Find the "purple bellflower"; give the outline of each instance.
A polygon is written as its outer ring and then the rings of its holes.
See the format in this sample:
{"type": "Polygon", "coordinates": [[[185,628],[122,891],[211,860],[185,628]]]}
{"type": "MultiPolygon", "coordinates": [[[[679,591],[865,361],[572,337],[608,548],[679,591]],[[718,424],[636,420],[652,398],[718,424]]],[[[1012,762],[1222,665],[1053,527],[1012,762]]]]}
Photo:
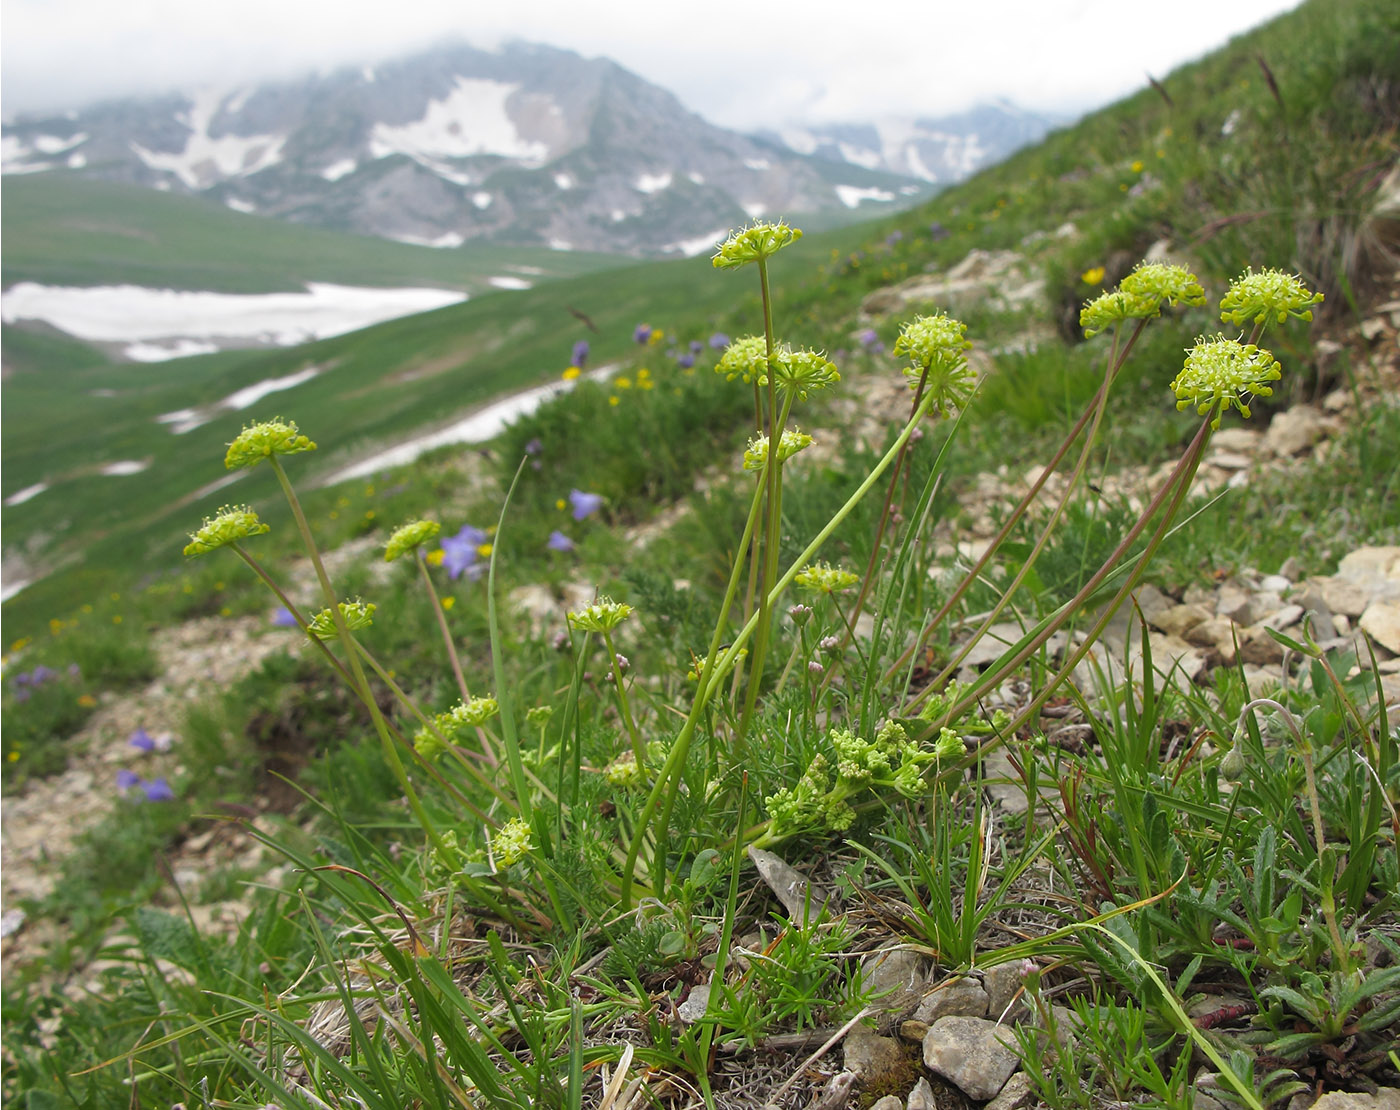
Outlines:
{"type": "Polygon", "coordinates": [[[569,499],[572,509],[572,513],[574,521],[581,521],[597,512],[603,504],[603,497],[595,493],[585,492],[575,488],[570,491],[569,499]]]}

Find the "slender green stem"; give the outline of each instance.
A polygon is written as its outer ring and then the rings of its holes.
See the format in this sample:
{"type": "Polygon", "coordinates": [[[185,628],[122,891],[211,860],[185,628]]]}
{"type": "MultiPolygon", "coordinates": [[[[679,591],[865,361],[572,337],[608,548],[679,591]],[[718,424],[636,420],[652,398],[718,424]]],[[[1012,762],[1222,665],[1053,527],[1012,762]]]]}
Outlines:
{"type": "Polygon", "coordinates": [[[1143,553],[1114,597],[1104,609],[1079,648],[1075,650],[1052,678],[1001,734],[1003,738],[1014,735],[1038,713],[1040,708],[1094,646],[1120,606],[1141,579],[1187,495],[1209,439],[1213,414],[1207,414],[1193,441],[1167,481],[1140,518],[1099,570],[1074,599],[1061,610],[1061,615],[1008,660],[1001,661],[930,727],[932,731],[955,720],[975,705],[977,699],[1033,654],[1095,590],[1126,553],[1165,501],[1167,506],[1143,553]]]}
{"type": "MultiPolygon", "coordinates": [[[[444,608],[427,569],[426,561],[414,551],[413,555],[429,598],[448,654],[463,702],[470,701],[471,695],[455,645],[447,622],[444,608]]],[[[491,757],[494,766],[494,757],[491,757]]]]}
{"type": "Polygon", "coordinates": [[[491,632],[491,651],[494,677],[499,697],[503,737],[506,759],[522,820],[531,824],[532,810],[529,788],[515,728],[513,708],[509,698],[499,634],[499,622],[495,588],[497,559],[507,511],[527,459],[523,457],[504,499],[497,525],[496,540],[492,547],[487,578],[488,622],[491,632]]]}
{"type": "MultiPolygon", "coordinates": [[[[1098,403],[1093,409],[1093,418],[1075,466],[1055,507],[1040,533],[1032,549],[1011,581],[977,629],[926,689],[939,690],[1003,612],[1022,583],[1030,572],[1068,505],[1084,473],[1096,440],[1107,402],[1109,386],[1120,364],[1115,357],[1106,366],[1103,384],[1097,395],[1098,403]]],[[[1114,353],[1117,353],[1118,335],[1115,331],[1114,353]]]]}
{"type": "Polygon", "coordinates": [[[357,653],[355,641],[349,630],[298,498],[277,456],[271,454],[269,461],[290,506],[304,545],[311,560],[338,633],[352,677],[352,685],[367,706],[387,761],[404,794],[415,819],[438,851],[447,859],[455,859],[456,853],[448,850],[423,806],[406,773],[384,718],[374,698],[357,653]]]}
{"type": "MultiPolygon", "coordinates": [[[[755,613],[720,659],[714,657],[723,625],[717,626],[711,655],[702,674],[690,714],[677,737],[640,815],[629,848],[622,875],[621,905],[624,911],[631,909],[631,893],[636,865],[646,832],[662,800],[667,799],[662,822],[668,819],[679,784],[679,771],[687,757],[697,723],[712,691],[737,660],[739,652],[751,637],[759,618],[755,613]]],[[[866,478],[815,537],[768,594],[769,605],[775,601],[881,477],[906,443],[923,416],[922,410],[913,414],[896,440],[866,478]]],[[[664,896],[664,877],[658,874],[655,886],[658,898],[664,896]]],[[[731,596],[739,573],[737,568],[731,578],[731,596]]],[[[751,509],[750,528],[754,516],[751,509]]]]}
{"type": "MultiPolygon", "coordinates": [[[[1102,402],[1106,388],[1102,386],[1088,404],[1054,455],[989,544],[986,550],[956,588],[933,615],[915,640],[887,670],[883,680],[888,681],[909,663],[981,574],[1001,545],[1027,511],[1102,402]]],[[[1144,326],[1144,321],[1136,328],[1116,361],[1114,376],[1125,362],[1144,326]]]]}
{"type": "Polygon", "coordinates": [[[644,747],[632,714],[619,661],[610,632],[606,628],[602,633],[608,655],[614,686],[620,709],[633,751],[638,770],[645,768],[644,747]]]}

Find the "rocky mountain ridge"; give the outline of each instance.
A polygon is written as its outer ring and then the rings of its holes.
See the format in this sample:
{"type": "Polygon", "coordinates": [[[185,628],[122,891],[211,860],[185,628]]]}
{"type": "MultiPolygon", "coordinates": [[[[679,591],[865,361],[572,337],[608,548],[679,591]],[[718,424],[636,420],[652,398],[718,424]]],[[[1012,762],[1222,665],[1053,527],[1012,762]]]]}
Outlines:
{"type": "Polygon", "coordinates": [[[807,227],[830,226],[908,205],[1044,134],[1048,122],[1002,105],[947,118],[813,127],[746,135],[713,126],[684,107],[676,97],[606,59],[518,41],[491,52],[466,45],[445,46],[371,67],[350,67],[300,80],[108,102],[56,116],[22,116],[3,125],[4,173],[67,172],[208,197],[239,211],[447,249],[475,241],[652,255],[700,253],[728,229],[760,216],[801,216],[807,227]]]}
{"type": "Polygon", "coordinates": [[[904,205],[928,194],[928,183],[854,165],[807,157],[772,141],[716,128],[685,108],[673,95],[609,61],[538,45],[514,42],[495,51],[451,45],[374,67],[348,68],[298,81],[104,103],[54,118],[23,117],[6,124],[3,135],[5,173],[72,172],[209,197],[240,211],[440,247],[479,241],[646,254],[692,254],[709,247],[725,230],[761,215],[797,215],[832,224],[904,205]]]}

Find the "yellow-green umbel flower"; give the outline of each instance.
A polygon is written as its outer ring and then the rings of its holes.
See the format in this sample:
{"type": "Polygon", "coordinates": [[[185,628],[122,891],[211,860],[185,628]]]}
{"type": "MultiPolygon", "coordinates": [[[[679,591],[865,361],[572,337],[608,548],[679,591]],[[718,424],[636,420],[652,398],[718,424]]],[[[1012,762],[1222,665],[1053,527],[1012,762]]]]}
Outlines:
{"type": "Polygon", "coordinates": [[[1223,410],[1234,406],[1245,419],[1250,416],[1248,401],[1254,396],[1272,396],[1270,383],[1281,377],[1278,363],[1270,352],[1256,346],[1218,336],[1210,341],[1202,337],[1188,353],[1182,370],[1172,384],[1179,411],[1194,407],[1202,416],[1219,406],[1211,425],[1218,429],[1223,410]]]}
{"type": "Polygon", "coordinates": [[[1206,303],[1205,293],[1198,278],[1183,266],[1174,264],[1142,262],[1118,286],[1123,293],[1152,301],[1159,311],[1162,301],[1172,305],[1181,304],[1201,306],[1206,303]]]}
{"type": "Polygon", "coordinates": [[[1087,339],[1127,319],[1145,319],[1159,315],[1158,303],[1149,297],[1127,293],[1120,289],[1103,293],[1098,297],[1084,304],[1078,321],[1087,339]]]}
{"type": "MultiPolygon", "coordinates": [[[[779,463],[785,462],[794,455],[811,444],[813,440],[811,436],[796,429],[785,429],[781,434],[778,452],[779,463]]],[[[743,469],[751,471],[761,471],[766,465],[769,453],[769,437],[765,435],[751,440],[744,454],[743,469]]]]}
{"type": "Polygon", "coordinates": [[[479,727],[500,711],[497,699],[489,696],[479,696],[459,703],[447,712],[437,715],[434,722],[440,732],[445,736],[454,741],[463,735],[467,730],[479,727]]]}
{"type": "Polygon", "coordinates": [[[788,245],[800,239],[803,233],[800,229],[791,227],[784,221],[775,222],[757,221],[752,225],[734,232],[718,248],[712,259],[713,266],[717,268],[733,269],[769,258],[788,245]]]}
{"type": "Polygon", "coordinates": [[[819,353],[804,349],[795,351],[783,346],[774,356],[774,379],[779,387],[804,401],[809,393],[840,381],[840,375],[834,364],[819,353]]]}
{"type": "Polygon", "coordinates": [[[767,384],[768,361],[766,339],[761,336],[748,336],[739,338],[730,343],[716,366],[716,372],[724,374],[729,382],[740,376],[746,384],[756,380],[761,387],[767,384]]]}
{"type": "Polygon", "coordinates": [[[822,561],[808,566],[795,576],[794,581],[797,585],[814,592],[830,594],[848,589],[856,585],[860,578],[855,574],[822,561]]]}
{"type": "Polygon", "coordinates": [[[426,761],[435,762],[447,752],[447,745],[443,738],[428,728],[422,728],[416,734],[413,741],[415,752],[426,761]]]}
{"type": "MultiPolygon", "coordinates": [[[[355,599],[351,601],[339,603],[339,609],[347,627],[352,632],[371,626],[376,605],[359,599],[355,599]]],[[[329,608],[324,608],[312,617],[309,623],[309,633],[322,641],[335,638],[338,633],[332,612],[329,608]]]]}
{"type": "Polygon", "coordinates": [[[1162,304],[1205,305],[1205,293],[1197,277],[1184,267],[1176,264],[1142,262],[1121,282],[1118,289],[1105,293],[1085,304],[1080,315],[1080,324],[1087,338],[1127,319],[1147,319],[1159,316],[1162,304]]]}
{"type": "Polygon", "coordinates": [[[436,522],[428,520],[418,520],[406,524],[395,530],[387,542],[385,552],[385,561],[392,561],[396,559],[438,535],[440,531],[440,525],[436,522]]]}
{"type": "Polygon", "coordinates": [[[1312,320],[1311,306],[1323,302],[1324,294],[1310,292],[1298,277],[1269,268],[1256,273],[1250,268],[1232,284],[1221,304],[1221,320],[1241,327],[1247,320],[1257,324],[1268,322],[1284,323],[1290,315],[1308,322],[1312,320]]]}
{"type": "Polygon", "coordinates": [[[251,467],[274,455],[287,455],[316,449],[316,444],[300,433],[295,422],[277,419],[248,425],[229,446],[226,454],[225,467],[230,470],[251,467]]]}
{"type": "Polygon", "coordinates": [[[530,826],[521,818],[510,818],[497,833],[492,846],[495,858],[502,866],[510,866],[516,862],[533,848],[530,826]]]}
{"type": "Polygon", "coordinates": [[[973,345],[965,337],[966,325],[940,312],[931,316],[919,316],[903,326],[894,346],[894,355],[909,357],[911,365],[903,370],[911,388],[917,389],[920,382],[924,383],[928,403],[945,414],[965,406],[970,400],[975,387],[975,376],[967,362],[965,353],[973,345]]]}
{"type": "Polygon", "coordinates": [[[642,780],[641,772],[633,753],[628,752],[621,755],[606,767],[604,773],[606,780],[610,785],[624,787],[632,787],[640,784],[642,780]]]}
{"type": "Polygon", "coordinates": [[[270,531],[270,527],[261,521],[255,511],[246,506],[224,506],[213,518],[206,518],[204,524],[195,532],[190,534],[190,543],[183,548],[184,555],[191,557],[201,555],[244,539],[270,531]]]}
{"type": "Polygon", "coordinates": [[[633,612],[633,607],[624,603],[616,602],[604,595],[583,610],[567,612],[567,619],[571,627],[577,630],[600,633],[610,632],[633,612]]]}

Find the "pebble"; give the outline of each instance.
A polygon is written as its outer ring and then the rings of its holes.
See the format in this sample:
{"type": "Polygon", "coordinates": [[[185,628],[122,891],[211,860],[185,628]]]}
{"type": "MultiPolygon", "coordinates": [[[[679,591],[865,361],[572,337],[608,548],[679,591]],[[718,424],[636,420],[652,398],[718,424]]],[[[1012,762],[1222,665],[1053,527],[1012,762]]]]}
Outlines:
{"type": "Polygon", "coordinates": [[[949,1016],[940,1019],[931,1026],[923,1042],[924,1063],[928,1068],[951,1082],[972,1099],[983,1101],[995,1098],[1019,1065],[1019,1058],[1009,1045],[1015,1045],[1015,1038],[1008,1028],[989,1020],[972,1017],[949,1016]]]}

